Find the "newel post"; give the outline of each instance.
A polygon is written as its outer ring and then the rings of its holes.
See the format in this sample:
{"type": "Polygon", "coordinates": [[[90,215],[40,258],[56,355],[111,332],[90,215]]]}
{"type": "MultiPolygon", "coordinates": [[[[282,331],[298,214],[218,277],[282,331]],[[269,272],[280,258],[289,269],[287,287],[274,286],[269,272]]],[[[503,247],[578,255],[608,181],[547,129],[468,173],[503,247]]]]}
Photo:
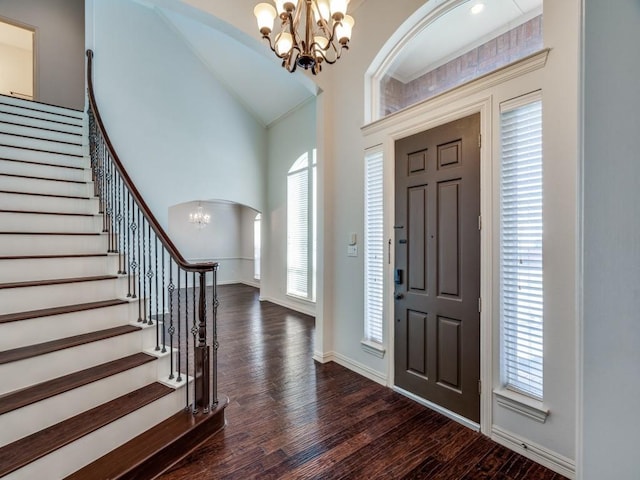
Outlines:
{"type": "Polygon", "coordinates": [[[199,306],[198,343],[195,353],[195,396],[194,413],[202,410],[204,414],[209,412],[211,403],[210,392],[210,346],[207,345],[206,304],[206,272],[199,272],[199,306]]]}

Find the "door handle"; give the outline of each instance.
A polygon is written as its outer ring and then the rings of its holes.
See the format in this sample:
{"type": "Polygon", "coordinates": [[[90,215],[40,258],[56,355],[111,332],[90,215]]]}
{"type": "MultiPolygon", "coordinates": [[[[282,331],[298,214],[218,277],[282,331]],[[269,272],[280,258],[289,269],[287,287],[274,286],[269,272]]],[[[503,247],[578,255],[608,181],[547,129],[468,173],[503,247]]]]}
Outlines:
{"type": "Polygon", "coordinates": [[[400,299],[404,298],[404,294],[400,293],[396,293],[394,296],[394,297],[396,300],[400,300],[400,299]]]}

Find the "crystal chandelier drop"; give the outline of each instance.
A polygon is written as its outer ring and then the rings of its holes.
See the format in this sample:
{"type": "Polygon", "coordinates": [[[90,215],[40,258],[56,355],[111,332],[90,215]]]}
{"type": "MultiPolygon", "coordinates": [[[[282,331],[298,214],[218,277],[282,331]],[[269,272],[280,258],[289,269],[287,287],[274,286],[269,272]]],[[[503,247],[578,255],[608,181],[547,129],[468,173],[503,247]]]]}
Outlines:
{"type": "Polygon", "coordinates": [[[205,228],[210,221],[210,215],[204,212],[203,207],[199,205],[196,209],[196,211],[189,214],[189,222],[195,224],[196,228],[201,229],[205,228]]]}
{"type": "Polygon", "coordinates": [[[282,59],[282,66],[290,72],[294,72],[298,66],[311,70],[314,75],[320,72],[323,62],[333,64],[340,58],[343,48],[347,50],[355,20],[345,13],[350,0],[297,0],[297,5],[291,1],[274,0],[276,8],[268,3],[260,3],[254,9],[260,32],[278,58],[282,59]],[[281,23],[279,31],[272,40],[271,36],[276,16],[280,17],[281,23]]]}

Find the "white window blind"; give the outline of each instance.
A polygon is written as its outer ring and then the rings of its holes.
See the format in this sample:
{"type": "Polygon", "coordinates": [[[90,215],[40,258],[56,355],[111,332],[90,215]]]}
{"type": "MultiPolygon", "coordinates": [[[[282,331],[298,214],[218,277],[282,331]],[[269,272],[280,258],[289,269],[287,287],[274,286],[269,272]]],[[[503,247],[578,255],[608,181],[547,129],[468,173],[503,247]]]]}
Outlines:
{"type": "Polygon", "coordinates": [[[383,342],[383,261],[384,250],[383,227],[383,156],[381,150],[365,155],[365,339],[371,341],[379,343],[383,342]]]}
{"type": "Polygon", "coordinates": [[[539,93],[523,99],[501,105],[501,145],[502,149],[501,180],[501,236],[500,240],[502,348],[503,380],[508,388],[541,400],[543,396],[543,282],[542,241],[543,237],[542,204],[542,101],[539,93]]]}
{"type": "Polygon", "coordinates": [[[309,297],[309,241],[309,171],[307,167],[296,172],[289,173],[288,177],[287,218],[287,294],[305,298],[309,297]]]}

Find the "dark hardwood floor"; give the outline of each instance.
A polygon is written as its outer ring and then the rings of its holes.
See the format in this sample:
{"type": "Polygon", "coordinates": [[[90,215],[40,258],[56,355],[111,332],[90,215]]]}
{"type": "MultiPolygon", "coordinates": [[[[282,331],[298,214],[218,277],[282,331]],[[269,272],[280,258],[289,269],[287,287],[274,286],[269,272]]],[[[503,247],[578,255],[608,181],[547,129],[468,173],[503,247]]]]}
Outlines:
{"type": "Polygon", "coordinates": [[[559,480],[563,477],[416,403],[334,363],[319,364],[312,361],[314,322],[312,318],[266,302],[259,303],[257,289],[241,285],[219,286],[219,391],[230,398],[226,428],[160,478],[164,480],[209,479],[379,479],[515,479],[559,480]]]}

